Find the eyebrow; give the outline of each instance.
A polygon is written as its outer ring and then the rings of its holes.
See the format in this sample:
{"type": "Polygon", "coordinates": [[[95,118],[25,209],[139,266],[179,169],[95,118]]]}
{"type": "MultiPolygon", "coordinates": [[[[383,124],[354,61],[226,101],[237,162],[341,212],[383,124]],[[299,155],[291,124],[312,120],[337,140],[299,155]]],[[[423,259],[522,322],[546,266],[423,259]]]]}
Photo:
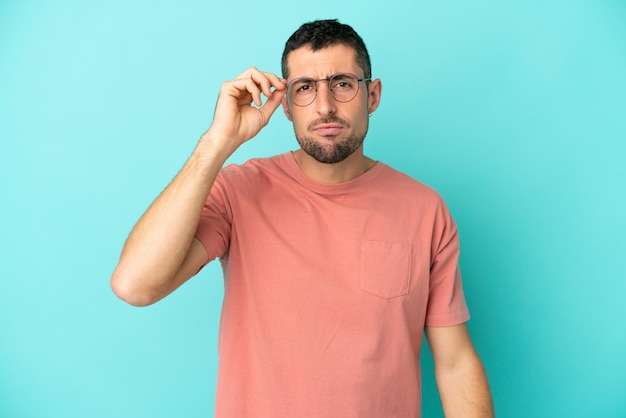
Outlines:
{"type": "Polygon", "coordinates": [[[308,76],[297,77],[290,79],[292,80],[287,82],[290,83],[296,80],[311,80],[313,81],[328,80],[333,77],[339,75],[352,75],[356,77],[360,80],[364,80],[368,78],[364,77],[361,77],[353,73],[349,72],[338,72],[333,74],[332,74],[322,78],[316,78],[308,76]]]}

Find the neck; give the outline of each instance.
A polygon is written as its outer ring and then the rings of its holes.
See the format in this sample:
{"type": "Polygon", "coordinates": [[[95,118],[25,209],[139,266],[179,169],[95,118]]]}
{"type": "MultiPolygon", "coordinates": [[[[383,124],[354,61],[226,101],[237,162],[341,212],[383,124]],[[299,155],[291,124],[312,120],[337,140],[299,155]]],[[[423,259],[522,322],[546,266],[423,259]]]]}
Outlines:
{"type": "Polygon", "coordinates": [[[363,154],[362,146],[347,158],[341,162],[332,164],[322,163],[316,160],[301,149],[293,152],[293,155],[299,167],[305,175],[314,180],[322,183],[335,184],[349,181],[361,175],[374,166],[377,163],[363,154]]]}

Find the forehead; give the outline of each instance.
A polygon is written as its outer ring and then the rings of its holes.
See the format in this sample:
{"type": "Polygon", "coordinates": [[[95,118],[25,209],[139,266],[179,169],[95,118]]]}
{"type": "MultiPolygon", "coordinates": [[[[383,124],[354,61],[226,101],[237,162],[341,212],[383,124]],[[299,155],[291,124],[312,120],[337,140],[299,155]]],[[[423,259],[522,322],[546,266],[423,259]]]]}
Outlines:
{"type": "Polygon", "coordinates": [[[356,53],[353,48],[340,44],[314,51],[307,46],[291,51],[287,58],[290,79],[305,77],[318,78],[324,78],[337,73],[353,73],[360,77],[362,76],[362,70],[357,63],[356,58],[356,53]]]}

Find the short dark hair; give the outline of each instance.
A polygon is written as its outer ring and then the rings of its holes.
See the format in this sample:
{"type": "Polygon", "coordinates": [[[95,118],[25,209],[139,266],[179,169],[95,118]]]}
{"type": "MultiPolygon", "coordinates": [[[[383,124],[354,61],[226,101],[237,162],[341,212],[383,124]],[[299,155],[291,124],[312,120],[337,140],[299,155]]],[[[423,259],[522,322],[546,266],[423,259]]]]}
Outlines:
{"type": "Polygon", "coordinates": [[[319,20],[303,24],[287,41],[283,52],[281,64],[282,68],[282,76],[286,79],[289,75],[289,70],[287,62],[288,56],[290,52],[305,46],[310,47],[312,51],[317,51],[332,46],[340,44],[353,48],[355,50],[357,63],[364,72],[364,78],[371,78],[371,67],[370,58],[366,47],[362,39],[352,27],[346,24],[339,23],[337,19],[332,20],[319,20]]]}

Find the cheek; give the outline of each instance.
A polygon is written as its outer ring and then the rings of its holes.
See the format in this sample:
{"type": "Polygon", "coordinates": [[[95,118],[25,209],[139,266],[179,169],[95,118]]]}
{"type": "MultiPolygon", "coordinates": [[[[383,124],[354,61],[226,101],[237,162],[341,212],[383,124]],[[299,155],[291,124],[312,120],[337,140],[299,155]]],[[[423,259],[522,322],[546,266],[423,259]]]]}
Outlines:
{"type": "Polygon", "coordinates": [[[365,108],[360,108],[354,115],[352,119],[354,127],[359,130],[366,129],[369,123],[369,115],[367,112],[367,107],[363,107],[365,108]]]}
{"type": "Polygon", "coordinates": [[[296,110],[296,111],[291,113],[290,121],[292,122],[295,130],[297,131],[301,131],[305,129],[306,129],[308,117],[307,119],[306,115],[302,114],[303,112],[296,110]]]}

